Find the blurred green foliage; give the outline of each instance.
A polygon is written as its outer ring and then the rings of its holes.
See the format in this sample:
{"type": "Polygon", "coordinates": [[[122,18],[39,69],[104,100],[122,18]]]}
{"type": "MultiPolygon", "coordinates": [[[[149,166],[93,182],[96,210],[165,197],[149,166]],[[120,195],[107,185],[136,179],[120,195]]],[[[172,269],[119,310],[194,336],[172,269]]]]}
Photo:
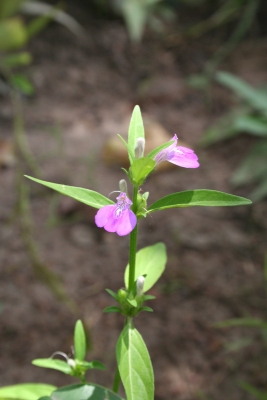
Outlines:
{"type": "Polygon", "coordinates": [[[118,15],[121,15],[125,23],[128,34],[132,42],[140,42],[142,39],[144,31],[146,25],[149,25],[154,31],[163,32],[164,28],[164,21],[169,21],[175,17],[174,11],[173,11],[176,6],[181,3],[181,0],[111,0],[109,3],[104,0],[94,0],[94,3],[97,5],[98,9],[104,11],[107,15],[114,13],[118,15]]]}
{"type": "Polygon", "coordinates": [[[188,82],[191,86],[201,90],[208,90],[215,72],[219,65],[235,48],[246,35],[256,19],[260,9],[260,7],[264,0],[224,0],[219,3],[211,16],[192,27],[186,32],[187,36],[194,38],[198,37],[211,30],[214,30],[224,26],[226,29],[230,24],[230,32],[229,36],[219,48],[215,52],[212,58],[206,62],[203,73],[199,74],[193,75],[188,79],[188,82]]]}
{"type": "Polygon", "coordinates": [[[143,36],[145,26],[148,24],[153,29],[163,31],[164,25],[161,21],[172,19],[177,15],[179,16],[181,9],[185,10],[189,14],[195,15],[196,9],[200,16],[200,21],[189,27],[185,27],[179,22],[174,30],[178,32],[171,35],[171,39],[172,45],[179,44],[181,35],[193,38],[196,38],[212,30],[220,28],[222,26],[232,24],[231,32],[229,37],[224,44],[216,53],[211,63],[207,64],[207,71],[213,70],[216,65],[227,55],[244,36],[254,21],[260,6],[264,0],[163,0],[112,0],[108,2],[105,0],[93,0],[99,9],[104,10],[106,14],[115,12],[123,17],[130,39],[136,42],[140,42],[143,36]]]}
{"type": "Polygon", "coordinates": [[[20,7],[28,0],[11,0],[13,1],[0,0],[0,69],[2,77],[1,84],[2,92],[8,91],[8,87],[7,83],[14,88],[27,95],[32,94],[34,90],[32,85],[28,79],[22,74],[17,74],[14,72],[18,67],[27,65],[31,63],[32,58],[29,52],[20,50],[27,44],[29,38],[29,31],[32,22],[27,24],[21,16],[20,13],[20,7]]]}
{"type": "Polygon", "coordinates": [[[144,31],[145,25],[148,24],[153,30],[158,31],[163,31],[163,27],[162,20],[169,20],[174,18],[174,14],[171,8],[167,3],[161,0],[114,0],[114,6],[115,10],[123,16],[129,35],[132,41],[136,42],[140,42],[142,38],[144,31]]]}
{"type": "Polygon", "coordinates": [[[222,118],[204,134],[201,143],[204,147],[219,141],[232,138],[240,134],[246,133],[261,138],[250,150],[248,154],[237,170],[234,173],[231,179],[232,184],[238,186],[252,183],[256,183],[256,187],[251,194],[251,198],[255,201],[262,200],[267,194],[267,88],[256,89],[234,75],[224,72],[218,72],[215,77],[218,82],[233,91],[233,93],[241,99],[240,104],[222,118]]]}
{"type": "Polygon", "coordinates": [[[9,91],[9,86],[26,95],[33,95],[34,89],[31,83],[24,74],[15,73],[18,67],[29,65],[32,59],[31,54],[27,51],[21,50],[26,46],[30,39],[43,30],[52,19],[64,25],[77,35],[83,33],[79,24],[71,17],[58,8],[39,1],[29,0],[0,0],[0,72],[1,76],[0,81],[0,91],[5,93],[9,91]],[[22,14],[34,15],[34,18],[26,21],[22,16],[22,14]]]}

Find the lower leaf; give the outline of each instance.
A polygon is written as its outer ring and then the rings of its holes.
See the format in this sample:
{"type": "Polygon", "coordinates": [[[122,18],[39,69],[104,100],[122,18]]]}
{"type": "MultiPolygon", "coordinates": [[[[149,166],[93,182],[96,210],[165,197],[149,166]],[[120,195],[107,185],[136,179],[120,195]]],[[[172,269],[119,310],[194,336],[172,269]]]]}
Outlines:
{"type": "Polygon", "coordinates": [[[129,319],[118,340],[116,348],[116,354],[119,371],[125,389],[127,400],[154,400],[154,381],[153,370],[149,354],[146,346],[139,332],[134,327],[131,319],[129,319]]]}

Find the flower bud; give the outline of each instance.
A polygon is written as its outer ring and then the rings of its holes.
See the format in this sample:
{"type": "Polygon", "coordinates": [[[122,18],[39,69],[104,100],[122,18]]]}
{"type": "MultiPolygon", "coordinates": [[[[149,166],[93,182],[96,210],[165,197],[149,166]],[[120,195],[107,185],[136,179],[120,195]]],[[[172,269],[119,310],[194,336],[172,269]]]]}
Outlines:
{"type": "Polygon", "coordinates": [[[76,364],[74,360],[69,358],[67,361],[68,365],[72,368],[75,368],[76,366],[76,364]]]}
{"type": "Polygon", "coordinates": [[[144,156],[145,143],[145,139],[141,137],[137,139],[136,142],[134,150],[135,154],[135,158],[138,159],[144,156]]]}
{"type": "Polygon", "coordinates": [[[127,182],[123,179],[119,181],[119,186],[120,192],[126,193],[127,195],[127,182]]]}
{"type": "Polygon", "coordinates": [[[139,276],[136,282],[136,296],[137,298],[142,296],[143,294],[145,280],[144,276],[139,276]]]}

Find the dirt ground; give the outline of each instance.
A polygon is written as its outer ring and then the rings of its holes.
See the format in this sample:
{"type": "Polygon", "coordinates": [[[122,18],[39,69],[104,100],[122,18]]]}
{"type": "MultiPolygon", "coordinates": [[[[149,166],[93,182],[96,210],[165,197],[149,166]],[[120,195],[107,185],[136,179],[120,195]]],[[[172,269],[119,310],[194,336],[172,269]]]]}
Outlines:
{"type": "MultiPolygon", "coordinates": [[[[32,98],[24,99],[25,125],[30,146],[41,167],[40,179],[98,190],[106,196],[118,187],[118,181],[125,176],[118,165],[109,165],[103,161],[103,150],[109,139],[119,133],[125,136],[133,105],[139,104],[143,112],[167,130],[170,138],[175,133],[197,152],[202,167],[195,170],[176,168],[154,174],[142,189],[150,192],[150,202],[170,193],[183,190],[202,188],[219,190],[247,197],[251,188],[233,188],[228,180],[255,140],[244,136],[203,149],[198,147],[198,142],[206,128],[234,104],[232,96],[224,89],[215,85],[212,90],[212,102],[208,104],[204,95],[186,85],[185,79],[189,74],[199,72],[221,39],[213,36],[171,47],[150,32],[141,46],[130,45],[123,25],[117,20],[97,21],[91,16],[76,8],[74,14],[87,30],[87,37],[79,40],[62,27],[53,24],[29,45],[34,60],[29,72],[37,91],[32,98]]],[[[182,400],[248,400],[253,398],[240,387],[242,380],[261,389],[266,388],[266,348],[260,332],[243,328],[215,329],[214,323],[230,318],[250,316],[266,318],[266,297],[263,270],[267,236],[267,202],[263,201],[250,207],[224,208],[192,208],[155,213],[140,224],[139,248],[162,241],[167,245],[168,261],[164,275],[150,292],[158,298],[152,304],[154,314],[142,313],[136,320],[136,326],[143,336],[151,353],[155,374],[157,400],[177,399],[182,400]]],[[[76,381],[60,373],[31,366],[33,358],[49,357],[56,350],[70,353],[74,324],[79,316],[90,328],[93,348],[86,358],[100,360],[106,364],[108,371],[88,373],[88,380],[111,386],[115,365],[114,347],[123,323],[121,316],[101,312],[106,306],[114,304],[104,289],[116,290],[123,286],[123,272],[127,261],[128,237],[122,238],[99,229],[94,224],[94,210],[79,205],[31,183],[31,207],[34,223],[34,238],[43,262],[62,279],[68,295],[76,302],[80,311],[74,316],[63,302],[59,302],[35,274],[13,216],[16,203],[16,167],[1,170],[0,235],[0,286],[2,307],[0,336],[1,344],[0,385],[28,382],[44,382],[58,385],[65,385],[76,381]]],[[[267,38],[253,37],[242,43],[221,68],[239,75],[255,86],[261,84],[267,79],[267,38]]],[[[12,108],[8,98],[0,98],[1,139],[12,138],[12,108]]],[[[21,173],[32,173],[26,167],[21,173]]]]}

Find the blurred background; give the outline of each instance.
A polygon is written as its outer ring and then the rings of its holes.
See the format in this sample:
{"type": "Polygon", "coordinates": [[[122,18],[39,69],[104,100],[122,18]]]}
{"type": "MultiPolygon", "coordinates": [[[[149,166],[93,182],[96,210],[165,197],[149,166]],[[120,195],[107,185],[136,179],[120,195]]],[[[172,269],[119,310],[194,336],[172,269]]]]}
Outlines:
{"type": "Polygon", "coordinates": [[[230,208],[192,208],[155,213],[141,222],[139,248],[162,241],[166,244],[169,258],[165,274],[150,292],[158,298],[151,305],[155,312],[138,316],[136,323],[148,346],[155,369],[156,400],[178,399],[183,400],[234,400],[267,399],[267,319],[266,294],[267,264],[265,260],[267,229],[267,4],[264,0],[70,0],[61,1],[0,0],[0,220],[0,290],[1,312],[0,385],[28,382],[44,382],[59,385],[74,383],[60,373],[31,366],[32,359],[46,357],[59,350],[70,355],[75,321],[80,317],[86,325],[89,345],[87,360],[96,359],[107,364],[107,372],[88,372],[87,379],[110,387],[115,369],[115,345],[123,323],[121,316],[110,314],[104,316],[102,310],[111,304],[105,287],[116,291],[123,286],[123,272],[127,263],[128,239],[97,228],[94,223],[95,210],[78,203],[27,180],[22,176],[26,174],[48,181],[89,188],[108,196],[111,191],[118,190],[118,183],[124,176],[121,166],[127,167],[127,156],[116,134],[126,137],[131,113],[135,103],[140,105],[145,122],[148,151],[178,134],[180,144],[194,149],[200,160],[200,168],[194,170],[165,166],[154,173],[142,189],[150,192],[149,202],[173,192],[203,188],[228,192],[253,199],[253,206],[230,208]]]}

